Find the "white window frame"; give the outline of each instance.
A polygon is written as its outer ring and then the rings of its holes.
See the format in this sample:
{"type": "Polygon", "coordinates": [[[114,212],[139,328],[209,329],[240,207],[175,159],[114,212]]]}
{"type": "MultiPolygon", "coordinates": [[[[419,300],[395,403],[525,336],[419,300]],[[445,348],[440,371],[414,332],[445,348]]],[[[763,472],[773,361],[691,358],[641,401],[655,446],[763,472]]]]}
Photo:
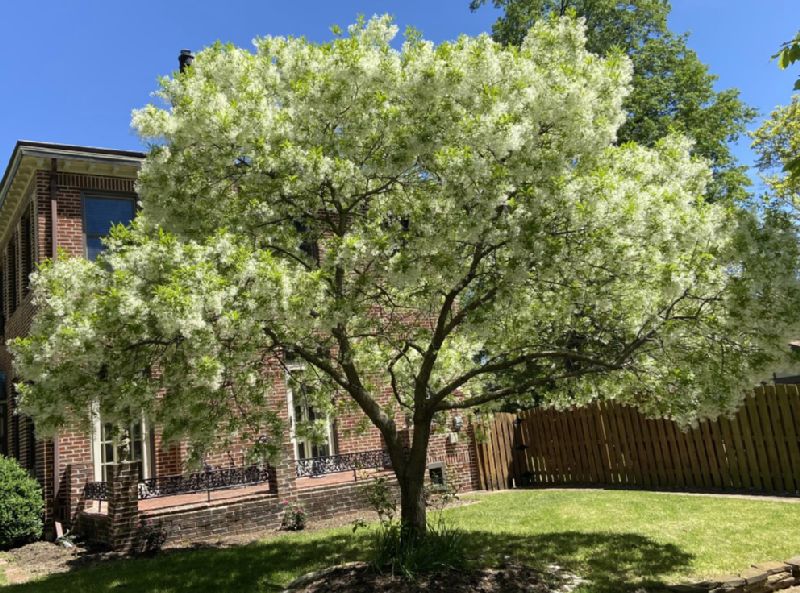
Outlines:
{"type": "MultiPolygon", "coordinates": [[[[304,372],[307,367],[303,364],[293,363],[287,365],[285,375],[285,381],[286,387],[290,437],[293,453],[295,460],[299,460],[299,441],[297,437],[296,430],[297,421],[295,411],[294,399],[291,376],[291,372],[304,372]]],[[[327,427],[327,443],[330,456],[336,454],[334,443],[333,421],[330,415],[326,415],[327,427]]]]}
{"type": "MultiPolygon", "coordinates": [[[[102,454],[104,441],[102,441],[102,428],[103,422],[97,406],[93,404],[91,413],[92,417],[92,432],[91,445],[94,480],[98,482],[103,481],[103,469],[102,454]]],[[[150,431],[150,427],[143,414],[141,419],[142,437],[142,475],[138,477],[141,480],[150,478],[153,474],[153,464],[150,431]]]]}

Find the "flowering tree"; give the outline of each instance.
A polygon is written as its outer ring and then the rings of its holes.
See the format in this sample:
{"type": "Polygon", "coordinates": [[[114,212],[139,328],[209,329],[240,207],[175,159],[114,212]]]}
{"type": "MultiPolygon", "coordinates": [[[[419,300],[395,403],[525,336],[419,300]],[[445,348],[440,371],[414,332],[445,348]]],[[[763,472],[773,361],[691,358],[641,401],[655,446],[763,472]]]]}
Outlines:
{"type": "Polygon", "coordinates": [[[618,54],[600,58],[586,51],[582,24],[565,18],[535,25],[520,48],[503,48],[485,35],[436,46],[411,34],[398,51],[390,44],[397,31],[387,17],[350,26],[349,33],[321,46],[296,38],[257,38],[254,53],[221,44],[205,49],[186,72],[160,82],[166,107],[150,106],[134,113],[134,126],[153,144],[138,180],[143,210],[131,229],[116,229],[99,264],[69,258],[45,265],[32,281],[39,312],[29,336],[13,342],[23,404],[44,429],[85,418],[91,405],[120,423],[143,410],[171,436],[187,438],[197,452],[229,434],[261,435],[266,448],[277,442],[275,417],[265,404],[271,376],[264,364],[291,354],[305,365],[304,381],[314,381],[324,403],[350,401],[381,431],[400,485],[402,523],[415,534],[425,530],[423,484],[432,420],[437,413],[511,399],[569,405],[609,397],[687,422],[734,408],[757,371],[780,355],[797,314],[797,248],[792,228],[777,214],[759,220],[729,205],[709,204],[702,197],[711,173],[704,162],[691,157],[687,140],[672,136],[649,148],[614,144],[630,74],[629,60],[618,54]],[[414,425],[409,449],[405,449],[395,417],[402,409],[414,425]],[[392,398],[386,403],[378,395],[389,387],[392,398]]]}

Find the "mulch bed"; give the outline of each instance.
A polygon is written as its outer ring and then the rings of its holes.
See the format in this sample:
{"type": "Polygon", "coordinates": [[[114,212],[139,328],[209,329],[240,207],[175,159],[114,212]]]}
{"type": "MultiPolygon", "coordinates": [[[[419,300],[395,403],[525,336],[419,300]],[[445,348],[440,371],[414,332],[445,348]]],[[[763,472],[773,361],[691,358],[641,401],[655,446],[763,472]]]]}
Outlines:
{"type": "Polygon", "coordinates": [[[497,568],[488,568],[472,570],[450,570],[420,576],[413,581],[388,574],[379,574],[364,563],[353,563],[308,574],[295,580],[287,589],[286,593],[484,593],[568,593],[578,586],[582,580],[555,567],[552,574],[546,574],[522,565],[510,564],[497,568]]]}

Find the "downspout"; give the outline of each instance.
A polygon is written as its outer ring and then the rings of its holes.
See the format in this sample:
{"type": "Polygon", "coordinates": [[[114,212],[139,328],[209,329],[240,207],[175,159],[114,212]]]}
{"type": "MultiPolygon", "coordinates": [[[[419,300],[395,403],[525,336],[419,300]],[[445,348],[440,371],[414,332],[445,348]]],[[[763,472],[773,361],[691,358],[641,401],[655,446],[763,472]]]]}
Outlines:
{"type": "MultiPolygon", "coordinates": [[[[58,240],[57,225],[58,221],[57,204],[58,180],[58,162],[56,158],[51,158],[50,181],[50,211],[51,223],[50,227],[51,251],[51,258],[55,261],[58,254],[58,240]]],[[[56,511],[60,511],[59,498],[60,476],[60,456],[59,437],[57,431],[53,438],[53,504],[52,502],[54,535],[56,539],[63,535],[63,528],[56,511]]]]}

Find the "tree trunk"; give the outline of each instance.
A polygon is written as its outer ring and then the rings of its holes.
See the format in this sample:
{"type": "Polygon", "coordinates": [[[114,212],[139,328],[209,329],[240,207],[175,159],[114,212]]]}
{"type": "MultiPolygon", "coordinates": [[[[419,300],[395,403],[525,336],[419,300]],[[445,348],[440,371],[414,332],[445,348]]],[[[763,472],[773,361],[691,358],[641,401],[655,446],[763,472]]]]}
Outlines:
{"type": "Polygon", "coordinates": [[[426,518],[426,506],[424,490],[424,463],[421,471],[410,473],[399,480],[401,499],[401,526],[403,530],[403,534],[414,539],[424,536],[427,527],[426,518]]]}
{"type": "Polygon", "coordinates": [[[401,466],[395,471],[400,486],[401,502],[401,525],[404,536],[414,539],[424,536],[427,528],[424,483],[427,466],[427,452],[431,429],[431,418],[421,414],[414,420],[414,428],[411,446],[401,466]]]}

